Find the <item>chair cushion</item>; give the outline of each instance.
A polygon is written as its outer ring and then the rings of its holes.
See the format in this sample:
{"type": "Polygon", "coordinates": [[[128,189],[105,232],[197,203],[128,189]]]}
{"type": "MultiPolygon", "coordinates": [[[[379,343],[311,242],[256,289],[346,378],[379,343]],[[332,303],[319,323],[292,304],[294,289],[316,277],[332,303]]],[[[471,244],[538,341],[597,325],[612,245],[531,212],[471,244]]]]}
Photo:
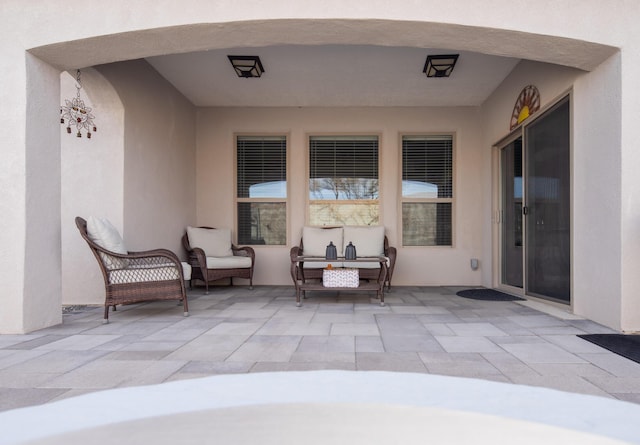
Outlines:
{"type": "Polygon", "coordinates": [[[241,256],[236,256],[214,257],[207,256],[207,269],[228,269],[247,268],[251,268],[252,262],[251,257],[241,256]]]}
{"type": "Polygon", "coordinates": [[[340,249],[343,244],[343,230],[341,227],[337,228],[332,228],[326,229],[322,228],[305,226],[302,233],[303,253],[308,256],[315,256],[324,257],[326,253],[326,248],[332,240],[338,251],[340,256],[340,249]]]}
{"type": "Polygon", "coordinates": [[[123,240],[117,229],[112,225],[108,219],[104,218],[89,216],[87,222],[87,235],[91,240],[103,248],[112,252],[122,254],[126,254],[128,253],[123,240]]]}
{"type": "MultiPolygon", "coordinates": [[[[104,218],[89,216],[87,220],[87,235],[92,241],[104,249],[114,253],[126,255],[128,252],[121,236],[117,230],[108,219],[104,218]]],[[[107,270],[122,269],[128,267],[128,260],[126,259],[113,257],[102,252],[98,252],[107,270]]]]}
{"type": "Polygon", "coordinates": [[[384,254],[384,236],[385,230],[384,226],[344,226],[344,241],[342,250],[342,254],[344,254],[347,244],[351,241],[356,248],[357,257],[379,256],[384,254]]]}
{"type": "Polygon", "coordinates": [[[231,233],[230,229],[207,229],[188,226],[187,229],[187,233],[189,244],[192,248],[197,247],[203,249],[206,256],[217,257],[230,257],[234,255],[231,246],[231,233]]]}

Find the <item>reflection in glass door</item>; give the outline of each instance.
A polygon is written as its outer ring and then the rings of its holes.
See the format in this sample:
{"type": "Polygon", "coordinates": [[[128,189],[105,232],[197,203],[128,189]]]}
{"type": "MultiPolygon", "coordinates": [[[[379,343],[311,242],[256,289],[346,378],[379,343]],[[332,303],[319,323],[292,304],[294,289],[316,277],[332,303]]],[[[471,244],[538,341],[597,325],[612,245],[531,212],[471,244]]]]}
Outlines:
{"type": "Polygon", "coordinates": [[[523,235],[522,218],[523,198],[522,165],[522,137],[519,137],[501,150],[501,165],[502,175],[501,180],[502,198],[502,232],[501,237],[502,269],[501,278],[502,284],[519,288],[523,288],[523,235]]]}
{"type": "Polygon", "coordinates": [[[525,135],[526,194],[525,198],[526,228],[526,293],[564,302],[570,303],[570,135],[570,115],[569,100],[566,98],[526,128],[525,135]]]}

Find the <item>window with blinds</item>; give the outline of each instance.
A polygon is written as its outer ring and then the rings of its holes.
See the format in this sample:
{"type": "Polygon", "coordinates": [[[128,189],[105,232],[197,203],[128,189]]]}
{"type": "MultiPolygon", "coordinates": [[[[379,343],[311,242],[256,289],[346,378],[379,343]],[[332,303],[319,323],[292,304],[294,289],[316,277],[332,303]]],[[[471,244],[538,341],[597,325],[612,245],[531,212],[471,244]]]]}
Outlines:
{"type": "Polygon", "coordinates": [[[402,208],[403,246],[452,246],[453,170],[453,137],[449,135],[430,135],[428,136],[403,136],[402,141],[402,208]]]}
{"type": "Polygon", "coordinates": [[[379,169],[378,136],[314,136],[309,138],[309,197],[310,203],[309,224],[314,225],[362,225],[377,224],[379,219],[379,205],[378,200],[379,180],[378,175],[379,169]]]}
{"type": "Polygon", "coordinates": [[[266,244],[273,245],[286,245],[286,209],[287,187],[286,136],[238,136],[236,145],[237,211],[237,223],[238,243],[248,245],[266,244]]]}

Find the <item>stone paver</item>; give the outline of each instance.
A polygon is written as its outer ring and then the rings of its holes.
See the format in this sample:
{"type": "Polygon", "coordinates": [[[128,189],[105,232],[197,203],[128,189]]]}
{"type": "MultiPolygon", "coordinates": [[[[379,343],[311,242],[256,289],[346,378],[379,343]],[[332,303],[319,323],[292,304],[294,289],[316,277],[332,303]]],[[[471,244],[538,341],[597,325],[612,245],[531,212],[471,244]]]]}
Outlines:
{"type": "Polygon", "coordinates": [[[313,294],[297,308],[291,286],[257,286],[253,291],[241,286],[213,288],[207,296],[199,287],[190,291],[190,318],[183,317],[180,308],[169,302],[162,302],[125,306],[110,315],[110,324],[102,325],[102,307],[86,307],[64,315],[63,324],[24,335],[0,335],[0,410],[40,404],[102,389],[151,384],[218,374],[333,369],[360,371],[376,370],[440,374],[540,386],[613,398],[640,404],[640,365],[576,337],[584,333],[611,333],[611,329],[577,317],[556,317],[558,311],[540,312],[540,303],[490,302],[465,299],[454,294],[461,287],[394,287],[382,308],[372,295],[342,293],[337,296],[327,292],[313,294]]]}

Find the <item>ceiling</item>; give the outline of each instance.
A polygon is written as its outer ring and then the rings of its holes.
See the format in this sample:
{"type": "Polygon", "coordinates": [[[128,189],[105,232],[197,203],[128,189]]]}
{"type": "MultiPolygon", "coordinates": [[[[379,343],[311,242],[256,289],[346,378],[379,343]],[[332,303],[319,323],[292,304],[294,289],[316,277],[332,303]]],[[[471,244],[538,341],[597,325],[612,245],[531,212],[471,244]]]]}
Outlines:
{"type": "Polygon", "coordinates": [[[150,57],[146,59],[154,68],[196,106],[246,107],[253,106],[340,107],[348,106],[477,106],[483,103],[521,59],[487,55],[478,53],[426,48],[359,45],[281,45],[256,48],[233,48],[150,57]],[[422,71],[428,54],[461,54],[450,78],[427,78],[422,71]],[[226,55],[259,55],[265,71],[261,78],[238,78],[226,55]]]}

